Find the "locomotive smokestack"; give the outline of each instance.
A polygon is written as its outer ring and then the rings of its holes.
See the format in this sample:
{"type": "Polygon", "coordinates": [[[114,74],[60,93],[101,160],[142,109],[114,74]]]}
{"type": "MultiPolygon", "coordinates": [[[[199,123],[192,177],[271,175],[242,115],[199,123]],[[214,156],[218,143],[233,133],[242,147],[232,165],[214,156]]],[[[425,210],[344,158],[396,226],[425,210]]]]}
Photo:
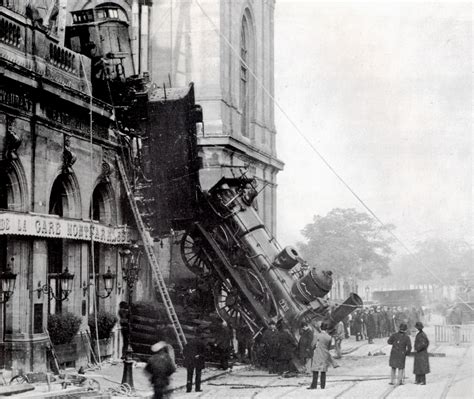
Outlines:
{"type": "Polygon", "coordinates": [[[335,307],[330,314],[329,319],[326,323],[328,332],[331,331],[337,324],[337,323],[341,321],[357,308],[362,307],[363,303],[362,299],[355,293],[351,293],[349,297],[341,304],[335,307]]]}

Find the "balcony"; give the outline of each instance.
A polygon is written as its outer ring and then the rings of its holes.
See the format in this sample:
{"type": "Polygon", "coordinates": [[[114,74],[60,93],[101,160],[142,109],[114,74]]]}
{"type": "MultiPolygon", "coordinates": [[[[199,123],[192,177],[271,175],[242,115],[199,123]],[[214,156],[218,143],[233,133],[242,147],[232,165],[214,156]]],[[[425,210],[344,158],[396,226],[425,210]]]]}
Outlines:
{"type": "Polygon", "coordinates": [[[43,83],[49,83],[56,86],[66,87],[84,93],[88,93],[88,86],[87,81],[90,77],[91,63],[89,59],[60,45],[55,37],[49,35],[43,27],[34,25],[29,19],[7,7],[2,6],[2,0],[0,0],[0,60],[15,67],[18,72],[30,79],[37,80],[38,75],[43,77],[43,83]]]}

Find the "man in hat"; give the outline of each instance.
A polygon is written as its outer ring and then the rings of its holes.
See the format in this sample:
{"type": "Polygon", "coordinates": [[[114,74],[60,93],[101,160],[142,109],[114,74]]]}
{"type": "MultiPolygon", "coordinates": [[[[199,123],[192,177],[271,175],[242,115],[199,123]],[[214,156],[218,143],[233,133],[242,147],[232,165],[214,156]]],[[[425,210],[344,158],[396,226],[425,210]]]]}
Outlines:
{"type": "Polygon", "coordinates": [[[189,341],[184,347],[183,352],[184,359],[183,364],[187,371],[187,377],[186,392],[191,392],[193,384],[193,375],[195,370],[195,392],[201,392],[201,373],[203,368],[205,368],[205,359],[206,345],[202,337],[202,328],[198,327],[196,330],[196,334],[194,338],[189,341]]]}
{"type": "Polygon", "coordinates": [[[332,362],[332,358],[330,354],[331,336],[321,329],[321,321],[314,324],[316,330],[314,334],[312,346],[313,348],[313,353],[311,369],[313,375],[311,385],[307,389],[313,390],[317,388],[319,373],[321,374],[320,385],[321,389],[325,389],[326,381],[326,374],[328,367],[332,362]]]}
{"type": "Polygon", "coordinates": [[[397,369],[398,371],[398,377],[397,379],[398,385],[402,385],[403,383],[405,364],[406,357],[411,351],[411,342],[410,338],[407,334],[407,324],[403,323],[399,326],[399,331],[391,335],[388,340],[388,344],[392,346],[389,362],[389,366],[391,367],[391,380],[390,384],[393,385],[395,384],[395,379],[397,369]]]}
{"type": "Polygon", "coordinates": [[[313,353],[312,344],[314,332],[306,322],[301,323],[300,338],[298,342],[297,350],[299,359],[304,366],[307,373],[311,365],[311,361],[313,353]]]}
{"type": "Polygon", "coordinates": [[[154,388],[154,399],[162,399],[169,384],[169,377],[176,371],[176,367],[174,359],[174,352],[172,347],[164,341],[161,341],[151,346],[151,350],[153,354],[148,360],[145,370],[150,374],[150,380],[154,388]]]}
{"type": "Polygon", "coordinates": [[[418,332],[415,338],[414,347],[415,352],[414,361],[414,365],[415,383],[422,385],[426,385],[426,374],[430,372],[430,367],[429,362],[428,351],[429,341],[426,334],[423,331],[424,325],[419,321],[415,322],[415,327],[418,331],[418,332]]]}

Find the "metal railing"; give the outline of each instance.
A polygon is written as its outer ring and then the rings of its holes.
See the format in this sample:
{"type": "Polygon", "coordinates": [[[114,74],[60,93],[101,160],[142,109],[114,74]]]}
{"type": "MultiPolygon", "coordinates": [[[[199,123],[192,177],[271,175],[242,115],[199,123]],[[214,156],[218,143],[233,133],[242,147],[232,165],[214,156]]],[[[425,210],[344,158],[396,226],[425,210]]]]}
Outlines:
{"type": "Polygon", "coordinates": [[[435,343],[445,343],[457,345],[473,342],[474,328],[473,323],[468,325],[435,325],[435,343]]]}

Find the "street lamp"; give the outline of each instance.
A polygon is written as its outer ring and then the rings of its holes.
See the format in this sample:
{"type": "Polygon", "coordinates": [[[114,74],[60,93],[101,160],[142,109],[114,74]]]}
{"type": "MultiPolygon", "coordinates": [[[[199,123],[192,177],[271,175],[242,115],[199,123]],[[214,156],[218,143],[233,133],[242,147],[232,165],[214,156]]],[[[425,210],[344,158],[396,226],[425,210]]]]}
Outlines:
{"type": "Polygon", "coordinates": [[[366,301],[370,300],[369,299],[369,297],[370,287],[368,286],[365,287],[366,297],[366,301]]]}
{"type": "MultiPolygon", "coordinates": [[[[111,273],[110,267],[109,266],[107,272],[102,275],[102,277],[104,281],[105,295],[103,295],[97,294],[98,297],[104,299],[108,298],[111,294],[113,290],[115,275],[111,273]]],[[[85,296],[89,288],[92,284],[91,283],[87,284],[84,280],[83,282],[83,286],[82,286],[84,293],[83,295],[85,296]]]]}
{"type": "MultiPolygon", "coordinates": [[[[11,264],[7,264],[7,269],[0,274],[0,303],[5,304],[10,298],[13,294],[15,288],[16,278],[16,274],[12,272],[10,265],[11,264]]],[[[14,263],[14,259],[12,256],[11,260],[12,266],[14,263]]]]}
{"type": "Polygon", "coordinates": [[[135,284],[139,276],[140,267],[139,260],[141,253],[138,245],[135,244],[119,252],[121,258],[123,278],[127,284],[128,290],[128,320],[127,324],[128,336],[129,338],[124,361],[124,367],[122,380],[122,384],[127,384],[132,388],[134,387],[133,378],[133,362],[132,357],[133,351],[130,344],[131,328],[131,314],[132,296],[135,284]]]}
{"type": "Polygon", "coordinates": [[[69,295],[72,291],[72,286],[74,275],[70,273],[67,267],[64,271],[56,276],[59,282],[60,289],[60,295],[56,296],[51,286],[47,284],[42,285],[40,280],[38,283],[38,288],[36,289],[38,297],[38,300],[41,296],[41,293],[47,294],[52,297],[57,301],[61,302],[67,299],[69,295]]]}

